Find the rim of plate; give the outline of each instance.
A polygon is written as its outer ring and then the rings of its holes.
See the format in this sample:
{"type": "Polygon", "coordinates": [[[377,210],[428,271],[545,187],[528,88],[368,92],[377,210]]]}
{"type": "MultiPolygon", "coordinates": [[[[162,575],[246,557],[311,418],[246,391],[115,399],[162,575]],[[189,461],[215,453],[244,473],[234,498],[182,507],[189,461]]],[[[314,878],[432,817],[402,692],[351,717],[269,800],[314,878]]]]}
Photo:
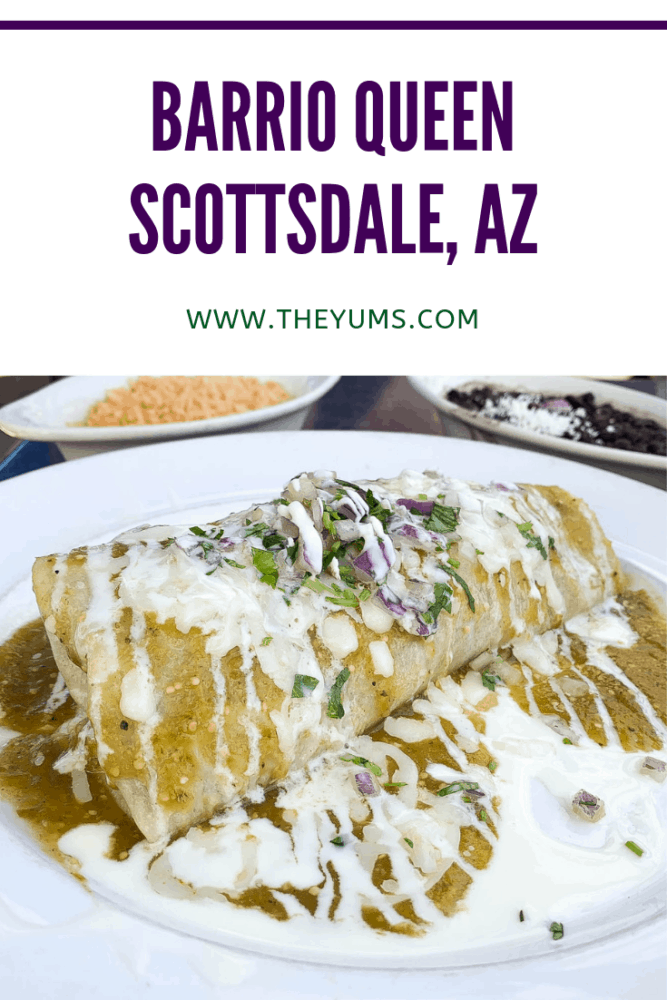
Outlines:
{"type": "MultiPolygon", "coordinates": [[[[242,413],[193,421],[178,421],[173,423],[117,427],[85,427],[62,424],[32,423],[29,414],[29,408],[51,398],[61,391],[65,397],[71,389],[70,403],[76,399],[77,387],[94,376],[68,376],[59,382],[48,385],[0,409],[0,430],[12,437],[29,440],[55,442],[136,441],[189,436],[199,436],[211,433],[237,430],[255,424],[273,421],[308,407],[327,393],[342,376],[275,376],[252,376],[258,378],[271,378],[279,381],[290,378],[308,379],[322,379],[319,384],[283,402],[242,413]]],[[[90,406],[114,386],[106,385],[85,405],[90,406]]],[[[118,380],[114,387],[120,387],[136,376],[112,376],[118,380]]]]}
{"type": "MultiPolygon", "coordinates": [[[[63,528],[51,499],[55,492],[44,487],[76,487],[77,506],[84,510],[91,501],[100,497],[100,480],[105,467],[120,504],[105,525],[100,522],[101,510],[96,513],[98,534],[103,527],[115,532],[144,519],[154,520],[167,513],[216,502],[232,503],[258,491],[258,485],[243,484],[252,468],[255,479],[271,484],[276,472],[257,465],[262,459],[284,462],[283,453],[295,457],[314,451],[334,453],[337,464],[349,450],[369,453],[374,475],[378,475],[378,463],[395,462],[397,455],[447,464],[451,472],[456,456],[471,456],[483,467],[487,459],[494,475],[500,477],[502,467],[535,465],[537,480],[562,474],[567,479],[590,479],[584,495],[590,504],[596,488],[631,517],[643,501],[647,520],[653,521],[666,506],[663,492],[618,475],[557,458],[496,445],[420,435],[367,432],[272,432],[260,435],[189,439],[104,454],[26,474],[0,484],[0,492],[30,525],[36,509],[47,507],[52,524],[47,534],[60,536],[63,528]],[[199,474],[198,482],[187,481],[188,496],[165,492],[168,483],[179,479],[179,460],[190,453],[190,464],[199,474]],[[227,487],[208,490],[219,466],[212,458],[237,458],[239,482],[232,477],[227,487]],[[131,486],[134,469],[159,502],[140,509],[136,504],[139,493],[131,486]],[[627,498],[620,502],[621,485],[627,488],[627,498]]],[[[619,927],[617,918],[610,933],[573,942],[566,952],[570,956],[608,949],[613,941],[620,947],[642,926],[653,939],[662,923],[654,908],[649,919],[634,919],[630,927],[619,927]]],[[[407,955],[377,964],[362,955],[344,963],[338,954],[335,959],[347,968],[413,968],[407,955]]],[[[285,956],[284,945],[266,947],[262,941],[227,940],[220,943],[245,952],[285,956]]],[[[446,969],[453,974],[482,968],[480,962],[448,966],[424,952],[413,959],[425,969],[446,969]]],[[[655,559],[644,524],[636,528],[644,541],[634,551],[648,563],[644,567],[649,573],[664,561],[655,559]]],[[[505,962],[495,960],[500,967],[543,961],[554,952],[541,949],[536,955],[516,954],[505,962]]],[[[289,962],[326,966],[327,956],[302,953],[285,955],[289,962]]],[[[172,928],[139,909],[127,909],[128,901],[119,898],[115,906],[149,920],[152,925],[172,928]]],[[[21,565],[20,577],[24,579],[31,557],[29,550],[13,554],[21,565]]],[[[620,542],[625,559],[634,564],[632,538],[620,542]]],[[[9,522],[5,529],[11,541],[17,537],[9,522]]],[[[203,939],[190,929],[181,926],[180,932],[203,939]]],[[[75,527],[82,534],[90,532],[90,524],[75,527]]],[[[78,514],[72,509],[68,517],[76,519],[78,514]]],[[[105,504],[115,499],[105,497],[105,504]]]]}

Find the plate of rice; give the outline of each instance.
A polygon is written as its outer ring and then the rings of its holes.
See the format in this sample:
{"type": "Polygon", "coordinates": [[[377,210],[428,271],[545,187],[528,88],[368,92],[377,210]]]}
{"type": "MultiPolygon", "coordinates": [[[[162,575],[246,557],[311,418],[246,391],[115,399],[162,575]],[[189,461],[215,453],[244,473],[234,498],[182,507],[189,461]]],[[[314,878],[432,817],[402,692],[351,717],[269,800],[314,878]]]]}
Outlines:
{"type": "Polygon", "coordinates": [[[65,458],[79,457],[124,446],[178,438],[238,431],[269,430],[297,430],[303,426],[311,406],[334,386],[340,376],[73,376],[62,379],[0,409],[0,429],[10,436],[27,440],[55,442],[65,458]]]}

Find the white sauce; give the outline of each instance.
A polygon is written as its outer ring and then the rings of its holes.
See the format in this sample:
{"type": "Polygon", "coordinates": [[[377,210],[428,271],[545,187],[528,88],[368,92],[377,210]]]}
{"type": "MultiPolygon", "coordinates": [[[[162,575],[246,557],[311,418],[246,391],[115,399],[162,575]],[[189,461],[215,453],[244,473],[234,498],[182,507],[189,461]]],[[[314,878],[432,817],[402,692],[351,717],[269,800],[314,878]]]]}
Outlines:
{"type": "Polygon", "coordinates": [[[394,672],[394,662],[393,657],[386,642],[381,640],[369,643],[369,650],[372,660],[375,674],[387,677],[391,676],[394,672]]]}
{"type": "Polygon", "coordinates": [[[382,634],[388,632],[392,627],[394,620],[390,614],[382,609],[377,603],[370,601],[361,602],[360,610],[363,621],[366,627],[378,634],[382,634]]]}
{"type": "Polygon", "coordinates": [[[121,692],[120,709],[123,716],[129,719],[139,722],[145,722],[149,720],[155,711],[155,702],[152,678],[135,667],[124,676],[121,682],[121,692]]]}
{"type": "MultiPolygon", "coordinates": [[[[380,947],[381,939],[360,920],[360,905],[375,905],[391,924],[400,922],[391,901],[410,895],[416,913],[430,924],[425,938],[410,941],[417,955],[422,947],[459,948],[480,937],[489,944],[517,937],[519,909],[529,923],[525,935],[543,933],[553,919],[568,926],[585,915],[623,898],[655,879],[665,864],[665,818],[667,787],[641,773],[645,753],[625,753],[617,746],[601,747],[589,740],[571,746],[541,718],[525,714],[502,685],[496,687],[497,703],[485,712],[486,734],[478,735],[465,715],[478,703],[481,675],[472,671],[460,687],[447,677],[412,704],[416,716],[386,719],[384,730],[408,744],[440,737],[464,771],[429,764],[428,774],[445,785],[463,778],[477,782],[500,837],[496,840],[459,794],[430,798],[428,809],[417,809],[417,766],[400,748],[361,736],[347,741],[344,751],[329,751],[286,779],[276,804],[292,822],[291,836],[238,806],[225,812],[206,831],[195,828],[163,848],[139,843],[123,865],[103,857],[109,840],[107,825],[79,827],[61,838],[60,848],[80,861],[85,876],[154,913],[166,913],[196,933],[212,934],[217,926],[260,929],[268,918],[232,907],[222,894],[262,885],[271,886],[292,917],[286,924],[273,924],[276,940],[304,933],[337,948],[353,927],[355,948],[380,947]],[[445,918],[424,893],[453,860],[474,878],[461,911],[445,918]],[[329,877],[318,895],[315,917],[279,888],[288,883],[301,890],[320,884],[328,863],[334,864],[342,897],[333,923],[326,918],[334,890],[329,877]],[[494,847],[491,864],[480,872],[458,853],[459,831],[463,825],[475,825],[494,847]],[[368,759],[383,770],[373,797],[362,796],[353,777],[359,766],[339,759],[350,754],[368,759]],[[604,801],[605,815],[594,825],[574,815],[571,798],[583,787],[604,801]],[[389,854],[394,875],[378,890],[369,877],[377,854],[389,854]],[[472,752],[482,742],[499,765],[495,771],[470,763],[460,745],[472,752]],[[406,783],[394,796],[381,790],[390,757],[398,766],[391,780],[406,783]],[[352,840],[352,822],[369,816],[371,820],[360,843],[352,840]],[[441,729],[441,717],[455,725],[460,735],[452,742],[441,729]],[[644,854],[639,858],[624,845],[630,840],[641,846],[644,854]],[[498,814],[490,802],[496,794],[502,802],[498,814]],[[337,836],[344,840],[343,848],[330,843],[337,836]]],[[[602,634],[609,635],[616,616],[609,605],[588,618],[602,634]]],[[[627,635],[627,622],[619,618],[615,635],[627,635]]]]}
{"type": "Polygon", "coordinates": [[[359,647],[357,633],[353,622],[344,614],[338,614],[327,617],[322,624],[320,634],[323,642],[331,652],[336,659],[341,660],[359,647]]]}
{"type": "Polygon", "coordinates": [[[317,574],[321,572],[322,566],[323,549],[321,537],[315,528],[303,505],[298,501],[293,501],[286,509],[288,515],[299,529],[304,549],[304,556],[313,573],[317,574]]]}

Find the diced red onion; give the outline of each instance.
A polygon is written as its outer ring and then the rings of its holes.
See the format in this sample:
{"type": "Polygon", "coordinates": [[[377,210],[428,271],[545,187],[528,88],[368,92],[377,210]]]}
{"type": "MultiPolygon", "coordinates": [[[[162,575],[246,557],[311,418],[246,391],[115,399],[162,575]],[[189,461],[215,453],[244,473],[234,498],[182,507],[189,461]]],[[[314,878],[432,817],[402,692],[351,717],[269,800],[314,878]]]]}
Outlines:
{"type": "Polygon", "coordinates": [[[369,508],[362,496],[355,491],[346,490],[345,496],[339,501],[333,504],[334,509],[345,518],[354,521],[359,521],[369,514],[369,508]]]}
{"type": "Polygon", "coordinates": [[[345,544],[360,537],[360,532],[359,523],[351,520],[343,520],[335,521],[336,536],[345,544]]]}
{"type": "Polygon", "coordinates": [[[401,617],[409,613],[413,614],[415,618],[415,633],[421,636],[427,636],[433,633],[436,629],[436,624],[428,625],[421,617],[419,610],[413,606],[403,604],[390,588],[385,585],[379,588],[377,592],[377,596],[390,613],[398,617],[401,617]]]}
{"type": "Polygon", "coordinates": [[[361,554],[351,561],[357,570],[372,580],[378,582],[385,578],[395,559],[395,553],[389,539],[379,539],[372,541],[361,554]]]}
{"type": "Polygon", "coordinates": [[[423,515],[431,515],[435,501],[428,501],[416,500],[408,498],[401,498],[396,501],[397,505],[402,505],[410,510],[415,509],[419,511],[423,515]]]}
{"type": "Polygon", "coordinates": [[[375,579],[373,568],[373,563],[370,554],[368,550],[364,550],[359,556],[352,560],[354,567],[369,578],[371,579],[375,579]]]}
{"type": "Polygon", "coordinates": [[[277,530],[284,535],[290,538],[297,538],[299,534],[299,530],[292,520],[281,516],[278,521],[277,530]]]}
{"type": "Polygon", "coordinates": [[[596,822],[605,815],[605,808],[602,799],[582,789],[576,793],[572,800],[572,804],[576,813],[586,819],[592,822],[596,822]]]}
{"type": "Polygon", "coordinates": [[[397,596],[387,586],[382,586],[377,590],[377,595],[388,610],[392,613],[398,616],[402,616],[407,613],[408,609],[402,604],[397,596]]]}
{"type": "MultiPolygon", "coordinates": [[[[393,545],[388,537],[378,539],[378,545],[387,566],[387,572],[393,566],[396,556],[393,545]]],[[[387,574],[384,572],[383,576],[387,574]]]]}
{"type": "Polygon", "coordinates": [[[401,536],[415,539],[419,539],[419,533],[416,527],[410,524],[406,523],[399,526],[394,533],[401,536]]]}
{"type": "Polygon", "coordinates": [[[434,630],[435,632],[435,625],[430,626],[422,620],[419,614],[415,613],[416,623],[416,631],[418,635],[423,636],[431,635],[434,630]]]}
{"type": "Polygon", "coordinates": [[[369,796],[378,794],[369,771],[364,771],[355,774],[354,776],[359,790],[362,794],[369,796]]]}

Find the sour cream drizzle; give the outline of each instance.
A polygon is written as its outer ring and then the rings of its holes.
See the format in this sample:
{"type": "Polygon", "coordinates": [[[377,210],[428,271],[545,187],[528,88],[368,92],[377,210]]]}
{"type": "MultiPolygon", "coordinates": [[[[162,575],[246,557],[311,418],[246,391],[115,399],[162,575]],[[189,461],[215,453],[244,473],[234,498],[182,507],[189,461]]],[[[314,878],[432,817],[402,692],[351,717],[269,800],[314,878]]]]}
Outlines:
{"type": "MultiPolygon", "coordinates": [[[[458,948],[481,936],[489,944],[517,937],[519,909],[528,923],[526,935],[545,933],[550,921],[573,922],[657,877],[665,862],[666,785],[659,785],[639,772],[646,753],[625,753],[619,746],[608,715],[604,723],[608,745],[602,748],[583,735],[577,745],[568,744],[546,723],[532,701],[530,714],[522,711],[505,685],[496,686],[497,703],[484,711],[485,731],[481,736],[469,718],[480,703],[481,674],[471,673],[460,684],[450,677],[443,678],[412,704],[414,716],[389,718],[375,737],[358,736],[313,760],[283,782],[275,804],[289,824],[287,831],[252,815],[253,807],[240,805],[167,845],[138,844],[123,865],[104,858],[109,833],[104,826],[76,828],[61,839],[60,848],[80,861],[84,875],[113,892],[131,896],[150,912],[162,911],[207,935],[227,920],[260,932],[267,917],[230,908],[234,894],[256,886],[270,887],[290,915],[287,924],[273,924],[274,938],[288,940],[302,929],[335,947],[354,928],[355,949],[378,944],[377,934],[363,921],[362,907],[374,906],[391,928],[405,923],[393,905],[409,897],[423,934],[413,947],[458,948]],[[427,765],[427,773],[444,788],[463,779],[477,784],[484,797],[466,804],[463,792],[440,797],[420,786],[418,768],[410,757],[411,747],[432,739],[440,740],[461,771],[439,763],[427,765]],[[455,913],[446,917],[427,894],[454,862],[473,881],[455,913]],[[570,800],[581,787],[603,799],[606,816],[592,825],[574,815],[570,800]],[[474,827],[492,848],[490,863],[481,869],[459,848],[464,827],[474,827]],[[381,777],[372,776],[376,794],[361,795],[353,774],[360,766],[340,759],[349,755],[369,760],[382,769],[381,777]],[[380,856],[388,857],[392,875],[378,886],[370,875],[380,856]],[[306,891],[315,887],[316,905],[312,915],[289,888],[306,891]],[[493,755],[494,769],[470,759],[483,747],[493,755]],[[391,762],[393,783],[405,783],[392,795],[383,786],[391,762]],[[642,846],[640,859],[625,847],[628,839],[642,846]],[[454,739],[443,730],[442,719],[455,728],[454,739]],[[354,837],[354,823],[363,823],[363,838],[354,837]],[[400,740],[401,746],[383,742],[382,733],[400,740]],[[481,820],[476,805],[483,804],[487,817],[481,820]]],[[[600,657],[600,643],[631,641],[631,630],[620,604],[608,601],[588,616],[579,616],[567,624],[568,633],[583,635],[589,658],[600,657]]],[[[664,741],[666,729],[651,710],[651,723],[664,741]]]]}

